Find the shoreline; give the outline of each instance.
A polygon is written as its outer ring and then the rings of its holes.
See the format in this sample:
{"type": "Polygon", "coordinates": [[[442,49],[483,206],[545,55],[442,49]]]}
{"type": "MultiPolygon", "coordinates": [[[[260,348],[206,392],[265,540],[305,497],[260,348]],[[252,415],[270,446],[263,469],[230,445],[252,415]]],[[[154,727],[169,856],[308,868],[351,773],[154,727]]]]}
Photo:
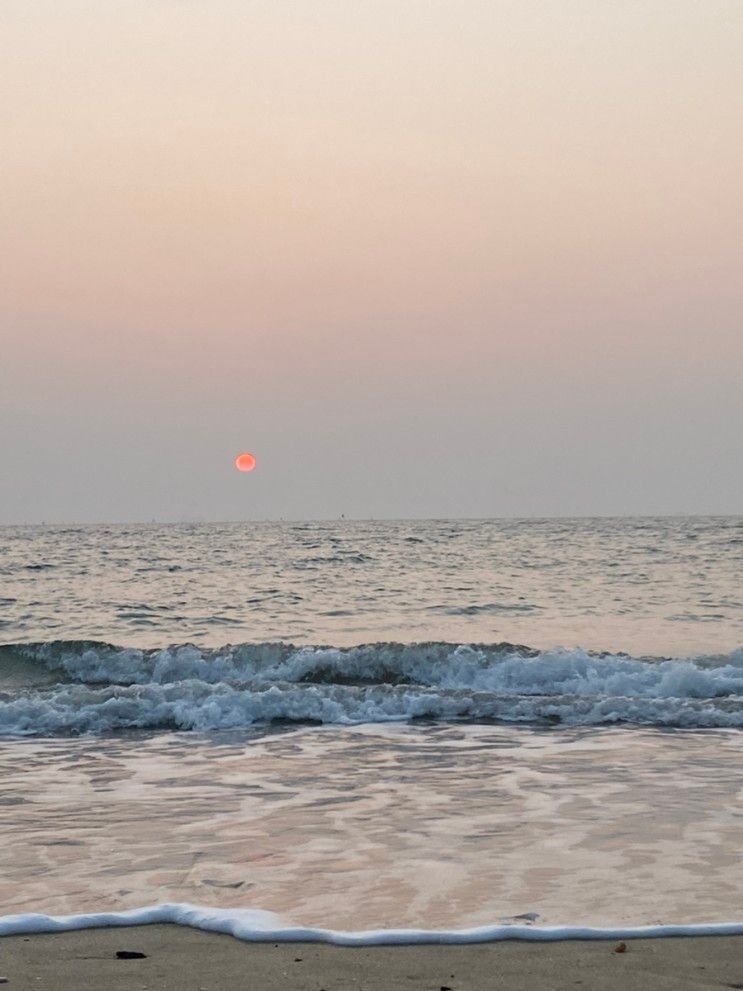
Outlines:
{"type": "Polygon", "coordinates": [[[247,986],[268,991],[340,991],[355,987],[369,991],[388,991],[399,988],[414,991],[508,988],[518,991],[534,988],[565,989],[587,988],[611,991],[652,988],[659,991],[743,986],[743,936],[709,936],[634,939],[619,953],[620,944],[606,940],[565,940],[539,944],[515,939],[465,945],[444,944],[350,947],[308,942],[245,942],[231,937],[170,924],[123,927],[0,937],[0,977],[6,978],[9,991],[80,991],[148,989],[152,991],[226,991],[247,986]],[[144,954],[140,959],[118,959],[120,950],[144,954]]]}
{"type": "Polygon", "coordinates": [[[268,910],[245,908],[220,908],[181,903],[165,903],[130,910],[55,916],[35,913],[0,916],[0,937],[10,937],[165,925],[228,936],[247,943],[318,943],[344,947],[462,945],[471,945],[517,941],[531,943],[555,943],[567,941],[606,942],[622,940],[733,937],[743,937],[743,922],[722,922],[601,927],[584,925],[540,926],[510,922],[462,929],[428,929],[396,928],[343,931],[294,925],[268,910]]]}

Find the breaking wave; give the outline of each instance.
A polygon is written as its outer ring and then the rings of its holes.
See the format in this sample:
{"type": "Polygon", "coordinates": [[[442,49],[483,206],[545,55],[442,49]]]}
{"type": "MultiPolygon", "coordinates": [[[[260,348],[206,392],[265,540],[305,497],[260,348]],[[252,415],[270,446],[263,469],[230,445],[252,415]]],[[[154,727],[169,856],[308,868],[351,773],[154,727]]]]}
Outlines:
{"type": "Polygon", "coordinates": [[[727,655],[682,659],[638,658],[623,654],[593,653],[578,649],[537,650],[512,644],[478,645],[377,643],[348,648],[291,645],[282,643],[244,644],[208,650],[185,644],[157,650],[140,650],[93,642],[55,642],[0,646],[0,735],[45,735],[110,732],[127,729],[215,730],[279,721],[348,724],[423,719],[521,722],[575,725],[627,724],[692,728],[743,727],[743,647],[727,655]]]}

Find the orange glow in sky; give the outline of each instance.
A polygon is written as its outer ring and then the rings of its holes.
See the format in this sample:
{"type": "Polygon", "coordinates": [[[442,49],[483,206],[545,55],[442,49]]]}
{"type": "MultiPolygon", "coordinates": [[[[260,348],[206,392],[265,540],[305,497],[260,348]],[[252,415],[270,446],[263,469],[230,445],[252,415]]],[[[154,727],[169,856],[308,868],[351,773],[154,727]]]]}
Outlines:
{"type": "Polygon", "coordinates": [[[235,460],[235,465],[236,469],[242,472],[251,472],[256,466],[256,458],[250,453],[245,452],[238,455],[235,460]]]}
{"type": "MultiPolygon", "coordinates": [[[[0,118],[3,136],[0,247],[12,237],[12,265],[3,268],[0,310],[0,448],[3,472],[0,523],[201,519],[456,518],[741,513],[742,338],[743,131],[743,0],[468,0],[212,0],[208,3],[141,0],[0,0],[0,118]],[[270,470],[243,484],[228,473],[230,453],[242,440],[270,453],[270,470]]],[[[235,472],[256,473],[256,458],[245,450],[232,454],[235,472]]]]}

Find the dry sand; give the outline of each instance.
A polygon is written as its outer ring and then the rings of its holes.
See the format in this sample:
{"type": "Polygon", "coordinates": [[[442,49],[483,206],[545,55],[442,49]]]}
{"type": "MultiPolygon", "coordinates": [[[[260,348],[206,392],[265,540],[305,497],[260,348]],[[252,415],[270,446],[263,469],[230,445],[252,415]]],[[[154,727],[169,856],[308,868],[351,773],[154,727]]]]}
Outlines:
{"type": "Polygon", "coordinates": [[[236,989],[295,991],[427,991],[479,989],[583,989],[587,991],[647,989],[706,989],[743,988],[743,937],[707,937],[626,941],[627,952],[617,954],[614,942],[569,941],[540,944],[514,941],[463,946],[423,946],[344,948],[323,944],[246,944],[231,937],[205,933],[175,926],[150,926],[0,938],[0,977],[7,978],[8,991],[175,991],[232,991],[236,989]],[[146,959],[120,960],[115,956],[117,950],[135,950],[147,954],[146,959]]]}

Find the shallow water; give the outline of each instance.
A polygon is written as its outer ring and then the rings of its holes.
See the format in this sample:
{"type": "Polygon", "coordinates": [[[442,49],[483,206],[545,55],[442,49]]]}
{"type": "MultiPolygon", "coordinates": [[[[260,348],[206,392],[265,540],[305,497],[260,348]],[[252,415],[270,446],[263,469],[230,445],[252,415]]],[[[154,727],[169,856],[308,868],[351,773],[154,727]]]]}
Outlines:
{"type": "Polygon", "coordinates": [[[27,741],[0,748],[0,800],[4,841],[0,847],[0,901],[4,913],[120,910],[169,900],[214,906],[259,906],[304,924],[342,929],[402,927],[460,927],[494,923],[527,913],[538,924],[630,924],[728,921],[742,916],[743,866],[739,854],[743,807],[740,767],[743,739],[739,733],[636,730],[548,731],[488,726],[417,725],[293,731],[246,742],[243,736],[183,734],[157,737],[27,741]]]}

